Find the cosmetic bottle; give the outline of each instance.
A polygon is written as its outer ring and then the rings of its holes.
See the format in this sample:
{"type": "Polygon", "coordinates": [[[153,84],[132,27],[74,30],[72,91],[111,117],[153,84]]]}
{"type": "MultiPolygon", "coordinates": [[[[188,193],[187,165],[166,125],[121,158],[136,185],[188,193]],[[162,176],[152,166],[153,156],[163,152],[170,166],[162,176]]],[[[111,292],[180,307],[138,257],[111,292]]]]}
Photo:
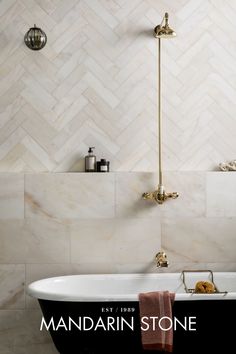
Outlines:
{"type": "Polygon", "coordinates": [[[109,172],[109,163],[110,165],[109,161],[106,161],[106,159],[101,159],[100,161],[99,172],[109,172]]]}
{"type": "Polygon", "coordinates": [[[93,152],[93,149],[95,149],[95,147],[89,147],[88,154],[89,155],[85,156],[85,172],[95,172],[96,170],[96,157],[93,152]]]}

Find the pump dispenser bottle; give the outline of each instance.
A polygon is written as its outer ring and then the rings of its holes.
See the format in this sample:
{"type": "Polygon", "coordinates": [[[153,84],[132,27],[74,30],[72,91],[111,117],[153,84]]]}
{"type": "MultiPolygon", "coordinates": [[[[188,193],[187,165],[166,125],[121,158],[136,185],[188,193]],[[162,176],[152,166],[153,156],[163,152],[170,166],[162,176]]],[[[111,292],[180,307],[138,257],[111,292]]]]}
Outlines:
{"type": "Polygon", "coordinates": [[[96,157],[93,153],[93,149],[95,149],[95,147],[89,147],[88,154],[89,155],[85,156],[85,172],[95,172],[96,170],[96,157]]]}

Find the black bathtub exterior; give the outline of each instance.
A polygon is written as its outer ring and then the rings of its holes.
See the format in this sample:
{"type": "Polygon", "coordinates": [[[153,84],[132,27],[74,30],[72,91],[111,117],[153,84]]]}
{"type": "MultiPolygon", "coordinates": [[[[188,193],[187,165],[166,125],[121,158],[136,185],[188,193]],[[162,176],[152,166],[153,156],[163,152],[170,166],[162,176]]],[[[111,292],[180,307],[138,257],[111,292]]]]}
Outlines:
{"type": "MultiPolygon", "coordinates": [[[[134,330],[124,327],[124,331],[105,331],[101,328],[96,331],[80,331],[76,327],[69,331],[61,328],[56,331],[50,330],[52,338],[57,349],[60,354],[129,354],[160,353],[157,351],[146,351],[142,350],[139,311],[139,306],[138,302],[68,302],[43,300],[39,300],[45,321],[48,323],[53,316],[55,323],[58,323],[61,317],[64,319],[71,318],[77,323],[79,315],[82,317],[87,316],[92,318],[96,321],[100,316],[104,319],[108,316],[121,316],[129,322],[132,315],[134,318],[134,330]]],[[[196,325],[197,331],[186,331],[179,326],[174,333],[174,346],[173,353],[178,354],[188,354],[193,353],[210,354],[215,351],[230,354],[236,353],[236,300],[196,300],[194,301],[175,301],[173,308],[173,315],[177,317],[179,321],[184,321],[184,316],[191,316],[196,317],[196,325]]]]}

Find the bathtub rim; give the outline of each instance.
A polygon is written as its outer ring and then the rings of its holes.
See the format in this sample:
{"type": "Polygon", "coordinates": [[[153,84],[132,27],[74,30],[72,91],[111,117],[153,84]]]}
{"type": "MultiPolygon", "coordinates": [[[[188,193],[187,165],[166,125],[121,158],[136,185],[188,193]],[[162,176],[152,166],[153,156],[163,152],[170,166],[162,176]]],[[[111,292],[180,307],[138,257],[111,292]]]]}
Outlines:
{"type": "MultiPolygon", "coordinates": [[[[91,279],[118,278],[122,277],[129,278],[142,278],[146,277],[151,278],[166,278],[180,280],[181,272],[177,272],[173,273],[119,273],[113,274],[109,273],[105,274],[85,274],[67,275],[44,278],[30,283],[27,287],[26,292],[29,296],[33,297],[39,300],[45,300],[67,302],[121,302],[130,301],[138,302],[138,293],[126,294],[107,294],[105,293],[101,295],[87,294],[70,295],[51,293],[47,291],[39,290],[38,286],[45,282],[58,281],[59,279],[80,278],[87,278],[91,279]]],[[[175,299],[177,301],[185,301],[208,300],[236,300],[236,292],[229,292],[226,294],[193,294],[182,292],[176,292],[175,299]]],[[[236,280],[236,272],[214,272],[214,276],[234,275],[236,280]]],[[[163,289],[164,291],[169,289],[163,289]]]]}

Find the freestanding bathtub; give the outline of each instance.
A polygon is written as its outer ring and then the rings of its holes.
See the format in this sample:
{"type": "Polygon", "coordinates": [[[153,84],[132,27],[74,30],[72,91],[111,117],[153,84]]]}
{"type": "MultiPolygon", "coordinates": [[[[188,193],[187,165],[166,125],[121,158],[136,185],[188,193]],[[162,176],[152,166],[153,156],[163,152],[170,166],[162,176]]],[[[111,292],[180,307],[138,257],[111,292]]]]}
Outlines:
{"type": "Polygon", "coordinates": [[[139,292],[159,291],[168,290],[176,293],[173,309],[173,315],[183,324],[174,328],[174,353],[211,353],[215,350],[228,354],[236,352],[235,336],[236,320],[236,272],[214,273],[214,281],[219,293],[209,294],[202,294],[186,293],[187,288],[193,289],[196,281],[209,279],[210,274],[193,272],[185,274],[185,287],[183,280],[183,274],[179,273],[150,274],[78,275],[55,277],[37,281],[28,285],[28,294],[38,299],[43,314],[39,328],[49,330],[57,350],[62,354],[138,354],[150,352],[142,350],[138,296],[139,292]],[[194,326],[190,328],[187,324],[189,318],[194,318],[194,326]],[[229,324],[234,320],[234,325],[229,324]]]}

